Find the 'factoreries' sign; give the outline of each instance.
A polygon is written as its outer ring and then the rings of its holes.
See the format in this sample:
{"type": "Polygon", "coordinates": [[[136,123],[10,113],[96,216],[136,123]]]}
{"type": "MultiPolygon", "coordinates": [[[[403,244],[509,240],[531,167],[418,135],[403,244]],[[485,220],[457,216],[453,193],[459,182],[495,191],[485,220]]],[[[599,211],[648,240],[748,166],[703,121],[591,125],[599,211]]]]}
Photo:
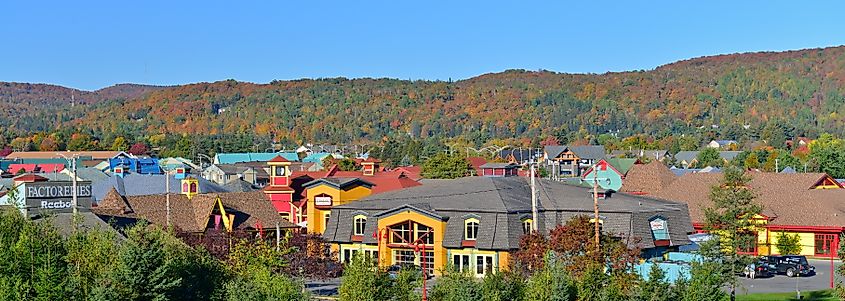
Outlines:
{"type": "MultiPolygon", "coordinates": [[[[26,205],[28,209],[37,211],[42,210],[64,212],[68,212],[72,211],[73,205],[73,191],[74,193],[73,183],[69,181],[50,181],[46,182],[41,182],[25,183],[25,189],[26,205]]],[[[90,182],[86,181],[78,181],[76,189],[77,199],[79,209],[87,209],[91,207],[92,201],[92,187],[90,182]]]]}
{"type": "MultiPolygon", "coordinates": [[[[26,198],[73,198],[73,189],[72,182],[70,185],[60,184],[44,185],[36,186],[32,185],[38,183],[31,183],[26,186],[26,198]]],[[[84,185],[77,184],[77,197],[90,197],[92,188],[90,184],[84,185]]]]}

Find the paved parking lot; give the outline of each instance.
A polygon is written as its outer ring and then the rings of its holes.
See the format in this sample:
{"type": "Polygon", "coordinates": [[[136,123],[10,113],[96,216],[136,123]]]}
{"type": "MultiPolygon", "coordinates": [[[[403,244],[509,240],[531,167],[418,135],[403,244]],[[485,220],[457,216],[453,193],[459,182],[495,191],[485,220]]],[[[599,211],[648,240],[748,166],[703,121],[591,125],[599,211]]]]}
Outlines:
{"type": "MultiPolygon", "coordinates": [[[[810,264],[816,267],[816,274],[812,276],[790,278],[783,275],[777,275],[773,277],[767,278],[750,279],[742,278],[743,288],[738,289],[737,294],[772,292],[793,292],[797,289],[801,291],[806,291],[821,290],[830,288],[830,260],[809,260],[810,264]]],[[[841,262],[834,260],[835,267],[841,266],[841,262]]],[[[838,276],[834,281],[839,281],[838,276]]]]}
{"type": "MultiPolygon", "coordinates": [[[[736,291],[738,295],[753,293],[782,292],[792,292],[796,291],[796,287],[803,292],[808,291],[821,290],[830,288],[830,260],[814,260],[810,259],[810,264],[816,267],[816,274],[812,276],[791,278],[781,275],[777,275],[773,277],[752,279],[740,278],[743,286],[736,291]]],[[[323,281],[307,281],[306,288],[314,294],[320,296],[332,296],[337,294],[337,289],[340,283],[340,277],[323,281]]],[[[835,267],[839,267],[843,264],[837,260],[834,260],[835,267]]],[[[834,281],[840,281],[840,277],[836,277],[834,281]]],[[[435,281],[429,281],[430,284],[435,281]]]]}

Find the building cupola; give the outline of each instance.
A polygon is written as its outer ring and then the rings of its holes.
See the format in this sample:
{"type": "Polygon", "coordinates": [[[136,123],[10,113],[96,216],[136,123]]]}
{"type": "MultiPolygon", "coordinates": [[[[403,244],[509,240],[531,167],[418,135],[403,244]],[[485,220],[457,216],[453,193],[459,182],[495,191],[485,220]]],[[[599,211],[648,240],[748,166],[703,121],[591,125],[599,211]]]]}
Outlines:
{"type": "Polygon", "coordinates": [[[189,177],[181,180],[181,193],[185,195],[190,199],[199,193],[198,184],[198,180],[195,178],[189,177]]]}
{"type": "Polygon", "coordinates": [[[281,186],[288,187],[290,184],[290,177],[291,173],[290,168],[291,162],[283,157],[281,156],[277,156],[269,161],[267,162],[270,167],[270,186],[281,186]]]}
{"type": "Polygon", "coordinates": [[[372,158],[368,158],[365,160],[360,162],[363,168],[363,175],[368,176],[373,176],[378,169],[379,167],[380,160],[372,158]]]}

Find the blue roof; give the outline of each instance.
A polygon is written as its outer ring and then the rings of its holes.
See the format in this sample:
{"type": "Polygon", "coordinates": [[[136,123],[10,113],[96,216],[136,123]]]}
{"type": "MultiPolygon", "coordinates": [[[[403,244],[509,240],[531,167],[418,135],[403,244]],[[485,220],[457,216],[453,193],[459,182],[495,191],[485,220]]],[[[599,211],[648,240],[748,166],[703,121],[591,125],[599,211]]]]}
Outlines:
{"type": "Polygon", "coordinates": [[[329,153],[313,153],[303,158],[302,162],[310,163],[314,163],[321,164],[323,159],[324,159],[332,154],[329,153]]]}
{"type": "Polygon", "coordinates": [[[220,153],[216,154],[214,160],[216,164],[231,164],[249,162],[264,162],[269,161],[277,156],[281,156],[287,160],[292,162],[299,161],[297,153],[293,152],[276,152],[272,153],[220,153]]]}
{"type": "MultiPolygon", "coordinates": [[[[102,200],[111,189],[115,188],[120,195],[128,196],[164,194],[166,190],[166,175],[160,174],[145,174],[129,173],[123,177],[113,176],[106,180],[92,183],[93,196],[96,201],[102,200]]],[[[229,192],[226,188],[209,181],[202,178],[197,178],[198,182],[199,193],[229,192]]],[[[181,193],[181,180],[175,178],[175,175],[169,175],[170,179],[169,193],[177,194],[181,193]]]]}

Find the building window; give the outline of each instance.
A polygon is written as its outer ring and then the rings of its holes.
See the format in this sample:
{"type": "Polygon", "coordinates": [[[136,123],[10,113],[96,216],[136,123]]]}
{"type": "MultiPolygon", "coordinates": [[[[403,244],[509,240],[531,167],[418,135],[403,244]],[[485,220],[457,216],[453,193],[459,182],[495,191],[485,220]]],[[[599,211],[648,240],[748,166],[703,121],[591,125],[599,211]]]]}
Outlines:
{"type": "Polygon", "coordinates": [[[835,234],[815,234],[815,255],[822,256],[830,256],[837,246],[834,246],[835,242],[835,234]]]}
{"type": "Polygon", "coordinates": [[[649,221],[651,230],[653,235],[653,240],[668,240],[670,239],[667,225],[667,221],[661,217],[656,217],[649,221]]]}
{"type": "Polygon", "coordinates": [[[474,218],[470,218],[470,219],[465,220],[465,240],[476,240],[478,236],[479,222],[479,220],[474,218]]]}
{"type": "Polygon", "coordinates": [[[324,227],[327,227],[329,223],[330,213],[331,212],[328,212],[324,214],[324,227]]]}
{"type": "Polygon", "coordinates": [[[743,233],[739,234],[738,254],[753,255],[757,255],[757,233],[753,232],[743,233]]]}
{"type": "Polygon", "coordinates": [[[283,166],[275,166],[274,169],[274,176],[286,176],[285,167],[283,166]]]}
{"type": "Polygon", "coordinates": [[[290,213],[286,212],[281,212],[279,213],[282,218],[286,220],[291,221],[290,218],[290,213]]]}
{"type": "Polygon", "coordinates": [[[366,222],[366,217],[362,215],[358,215],[354,217],[354,235],[363,235],[366,222]]]}
{"type": "Polygon", "coordinates": [[[453,256],[453,265],[456,270],[460,272],[462,272],[469,271],[471,267],[470,262],[470,255],[462,255],[456,254],[454,255],[453,256]]]}
{"type": "Polygon", "coordinates": [[[493,255],[476,255],[476,272],[475,270],[477,276],[482,276],[493,272],[494,268],[493,259],[493,255]]]}
{"type": "Polygon", "coordinates": [[[420,243],[427,245],[433,245],[434,241],[435,235],[431,228],[421,224],[410,221],[406,221],[389,227],[390,233],[390,244],[401,244],[410,245],[420,243]]]}
{"type": "Polygon", "coordinates": [[[533,229],[533,219],[526,219],[522,221],[523,230],[523,234],[528,234],[532,233],[533,229]]]}

